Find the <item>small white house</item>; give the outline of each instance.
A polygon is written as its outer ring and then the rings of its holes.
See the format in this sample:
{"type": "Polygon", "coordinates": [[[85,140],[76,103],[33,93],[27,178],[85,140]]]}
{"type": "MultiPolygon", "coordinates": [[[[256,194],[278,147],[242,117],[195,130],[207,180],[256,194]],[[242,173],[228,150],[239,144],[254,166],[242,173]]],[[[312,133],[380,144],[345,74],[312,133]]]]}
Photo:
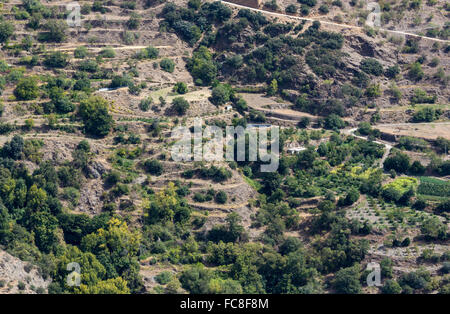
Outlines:
{"type": "Polygon", "coordinates": [[[226,107],[225,105],[225,111],[229,111],[232,110],[233,107],[231,105],[227,105],[226,107]]]}
{"type": "Polygon", "coordinates": [[[287,150],[288,153],[293,154],[297,154],[302,151],[306,150],[306,148],[301,146],[297,146],[299,147],[289,147],[287,150]]]}

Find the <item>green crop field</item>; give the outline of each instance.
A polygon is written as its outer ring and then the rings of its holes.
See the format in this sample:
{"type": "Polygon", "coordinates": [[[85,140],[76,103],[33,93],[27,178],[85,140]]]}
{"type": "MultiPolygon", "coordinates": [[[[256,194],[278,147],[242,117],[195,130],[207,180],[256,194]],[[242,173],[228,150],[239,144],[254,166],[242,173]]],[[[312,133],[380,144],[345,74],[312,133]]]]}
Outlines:
{"type": "Polygon", "coordinates": [[[418,193],[424,195],[428,195],[444,197],[449,197],[450,195],[450,182],[448,181],[443,180],[430,177],[420,177],[420,184],[418,188],[418,193]]]}

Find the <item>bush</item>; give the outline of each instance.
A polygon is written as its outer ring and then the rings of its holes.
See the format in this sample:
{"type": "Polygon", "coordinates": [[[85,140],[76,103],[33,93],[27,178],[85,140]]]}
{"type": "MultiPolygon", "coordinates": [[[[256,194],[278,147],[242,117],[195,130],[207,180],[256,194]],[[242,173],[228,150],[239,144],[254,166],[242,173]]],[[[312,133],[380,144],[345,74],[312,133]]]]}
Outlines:
{"type": "Polygon", "coordinates": [[[112,48],[106,48],[100,51],[100,56],[104,58],[114,58],[116,54],[114,49],[112,48]]]}
{"type": "Polygon", "coordinates": [[[99,67],[97,62],[94,60],[83,60],[83,61],[79,63],[78,68],[79,70],[93,73],[98,71],[99,67]]]}
{"type": "Polygon", "coordinates": [[[297,6],[293,4],[291,4],[287,6],[285,10],[286,13],[295,14],[297,11],[297,6]]]}
{"type": "Polygon", "coordinates": [[[137,14],[133,12],[133,14],[132,12],[129,19],[126,23],[126,26],[130,29],[137,29],[139,27],[141,20],[140,16],[137,14]]]}
{"type": "Polygon", "coordinates": [[[5,21],[0,21],[0,43],[3,43],[7,41],[14,33],[14,26],[12,23],[5,21]]]}
{"type": "MultiPolygon", "coordinates": [[[[437,99],[436,95],[428,95],[426,91],[420,89],[416,89],[414,90],[414,94],[410,99],[412,104],[425,103],[435,103],[436,99],[437,99]]],[[[425,111],[421,111],[425,109],[424,107],[418,114],[418,119],[427,119],[430,114],[429,109],[425,111]]],[[[431,113],[431,119],[435,115],[431,113]]]]}
{"type": "Polygon", "coordinates": [[[193,57],[187,62],[187,67],[197,85],[209,85],[216,78],[217,74],[217,68],[212,59],[212,54],[205,46],[201,46],[193,53],[193,57]]]}
{"type": "Polygon", "coordinates": [[[159,284],[164,285],[170,282],[173,276],[171,272],[167,271],[164,271],[155,276],[155,279],[159,284]]]}
{"type": "Polygon", "coordinates": [[[385,199],[389,201],[400,202],[406,203],[413,194],[414,196],[414,192],[417,187],[418,183],[416,178],[406,177],[400,177],[385,185],[382,190],[382,195],[385,199]]]}
{"type": "Polygon", "coordinates": [[[82,47],[77,47],[74,51],[74,57],[79,59],[83,59],[87,57],[88,55],[88,49],[84,46],[80,46],[82,47]]]}
{"type": "MultiPolygon", "coordinates": [[[[413,122],[431,122],[439,118],[440,114],[433,108],[427,107],[425,107],[415,112],[413,116],[413,122]]],[[[425,99],[421,99],[423,103],[423,101],[425,99]]],[[[417,100],[418,99],[414,100],[417,101],[417,100]]]]}
{"type": "Polygon", "coordinates": [[[175,64],[171,59],[165,58],[161,60],[160,65],[161,69],[165,71],[170,73],[174,72],[175,66],[175,64]]]}
{"type": "Polygon", "coordinates": [[[335,129],[341,129],[345,127],[345,123],[338,115],[334,114],[330,114],[329,116],[325,118],[324,125],[325,128],[334,130],[335,129]]]}
{"type": "Polygon", "coordinates": [[[145,170],[151,174],[156,176],[160,176],[163,172],[163,167],[161,163],[157,160],[151,159],[149,159],[144,162],[144,166],[145,170]]]}
{"type": "Polygon", "coordinates": [[[409,172],[414,175],[423,175],[426,169],[425,168],[420,162],[421,161],[414,161],[409,169],[409,172]]]}
{"type": "Polygon", "coordinates": [[[422,225],[421,226],[421,234],[424,236],[426,240],[446,240],[448,237],[448,229],[446,225],[439,220],[439,218],[435,217],[430,217],[423,221],[422,225]]]}
{"type": "Polygon", "coordinates": [[[14,135],[11,141],[5,143],[1,150],[1,155],[4,157],[10,158],[14,160],[18,160],[22,158],[22,155],[24,147],[24,142],[23,138],[19,135],[14,135]]]}
{"type": "Polygon", "coordinates": [[[410,166],[410,159],[407,154],[402,153],[398,152],[393,155],[389,156],[384,162],[384,168],[387,172],[388,171],[392,169],[399,173],[406,173],[408,170],[410,166]]]}
{"type": "Polygon", "coordinates": [[[222,105],[230,101],[230,98],[232,94],[232,90],[231,86],[222,84],[220,84],[213,88],[210,100],[213,104],[217,106],[222,105]]]}
{"type": "Polygon", "coordinates": [[[220,204],[225,204],[227,202],[227,198],[228,198],[226,193],[224,191],[220,191],[216,194],[215,199],[215,201],[220,204]]]}
{"type": "Polygon", "coordinates": [[[341,204],[339,205],[348,206],[349,206],[353,204],[359,199],[360,195],[360,194],[357,189],[353,188],[351,188],[348,192],[345,198],[340,202],[341,204]]]}
{"type": "Polygon", "coordinates": [[[67,28],[67,24],[65,21],[57,20],[50,20],[44,25],[44,29],[48,31],[45,33],[41,33],[39,38],[43,41],[54,42],[60,42],[64,41],[66,37],[65,32],[67,28]]]}
{"type": "Polygon", "coordinates": [[[149,110],[151,103],[152,105],[153,99],[150,97],[148,97],[144,99],[139,103],[139,106],[140,110],[144,111],[148,111],[148,108],[149,110]]]}
{"type": "Polygon", "coordinates": [[[189,102],[187,101],[182,97],[177,97],[173,99],[172,104],[172,109],[179,115],[184,115],[187,111],[189,108],[189,102]]]}
{"type": "Polygon", "coordinates": [[[400,73],[400,69],[398,65],[394,65],[396,66],[392,66],[386,69],[385,73],[386,77],[393,79],[394,78],[400,73]]]}
{"type": "Polygon", "coordinates": [[[346,294],[356,294],[361,292],[361,285],[360,280],[359,265],[354,265],[356,266],[341,269],[337,272],[333,281],[333,286],[337,293],[346,294]]]}
{"type": "Polygon", "coordinates": [[[37,85],[37,81],[36,78],[32,77],[26,77],[22,79],[21,79],[17,85],[14,91],[14,96],[19,100],[32,100],[38,97],[39,95],[39,89],[37,85]]]}
{"type": "Polygon", "coordinates": [[[423,71],[420,63],[418,62],[416,62],[411,65],[408,73],[408,77],[412,80],[417,81],[421,80],[424,76],[424,72],[423,71]]]}
{"type": "Polygon", "coordinates": [[[113,88],[128,87],[133,85],[133,81],[132,81],[131,77],[126,74],[122,75],[124,76],[116,75],[112,78],[112,80],[109,86],[111,88],[113,88]]]}
{"type": "Polygon", "coordinates": [[[68,64],[69,63],[68,59],[68,55],[63,53],[59,51],[50,54],[45,57],[44,61],[44,65],[51,68],[65,68],[68,64]]]}
{"type": "Polygon", "coordinates": [[[319,12],[323,14],[327,14],[329,11],[329,9],[327,5],[325,4],[321,5],[319,8],[319,12]]]}
{"type": "Polygon", "coordinates": [[[370,84],[367,88],[365,92],[365,95],[370,98],[375,98],[381,96],[381,91],[380,84],[370,84]]]}
{"type": "Polygon", "coordinates": [[[107,135],[112,127],[113,123],[113,119],[108,110],[108,102],[100,96],[92,96],[87,99],[81,101],[79,109],[79,114],[83,120],[86,132],[92,135],[103,137],[107,135]]]}
{"type": "Polygon", "coordinates": [[[159,50],[156,48],[152,46],[150,46],[142,50],[135,55],[135,58],[140,59],[156,59],[159,55],[159,50]]]}
{"type": "Polygon", "coordinates": [[[383,69],[382,65],[375,59],[369,58],[363,60],[360,65],[361,70],[362,70],[367,73],[370,74],[377,76],[379,76],[383,73],[383,69]]]}
{"type": "Polygon", "coordinates": [[[174,91],[175,92],[179,94],[186,94],[188,92],[188,88],[186,83],[182,82],[177,82],[173,89],[174,91]]]}
{"type": "Polygon", "coordinates": [[[398,283],[397,281],[389,279],[389,280],[386,281],[384,285],[381,289],[381,292],[384,294],[399,294],[402,292],[402,288],[401,287],[398,283]]]}

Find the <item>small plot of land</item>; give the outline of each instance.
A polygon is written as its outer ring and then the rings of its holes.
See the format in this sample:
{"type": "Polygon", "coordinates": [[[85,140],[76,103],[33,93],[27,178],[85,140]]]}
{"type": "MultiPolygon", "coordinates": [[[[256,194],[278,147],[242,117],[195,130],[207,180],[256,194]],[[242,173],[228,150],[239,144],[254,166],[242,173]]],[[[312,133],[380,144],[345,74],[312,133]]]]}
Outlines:
{"type": "Polygon", "coordinates": [[[439,137],[443,137],[450,140],[450,122],[443,122],[441,123],[407,123],[384,125],[377,125],[376,127],[382,132],[391,134],[399,136],[411,136],[420,138],[433,140],[439,137]]]}
{"type": "Polygon", "coordinates": [[[297,111],[290,109],[291,104],[287,103],[279,103],[272,98],[263,96],[262,94],[244,93],[239,94],[247,101],[249,107],[256,110],[264,113],[269,116],[285,119],[294,120],[299,120],[302,118],[307,117],[311,119],[311,120],[315,120],[317,117],[307,113],[297,111]]]}
{"type": "Polygon", "coordinates": [[[422,211],[417,211],[408,207],[404,207],[389,203],[386,203],[374,198],[368,197],[367,200],[364,200],[351,210],[347,212],[347,217],[351,219],[356,219],[362,222],[366,221],[372,224],[374,228],[382,232],[387,232],[390,230],[395,230],[399,228],[406,230],[419,226],[422,221],[429,217],[435,215],[422,211]]]}

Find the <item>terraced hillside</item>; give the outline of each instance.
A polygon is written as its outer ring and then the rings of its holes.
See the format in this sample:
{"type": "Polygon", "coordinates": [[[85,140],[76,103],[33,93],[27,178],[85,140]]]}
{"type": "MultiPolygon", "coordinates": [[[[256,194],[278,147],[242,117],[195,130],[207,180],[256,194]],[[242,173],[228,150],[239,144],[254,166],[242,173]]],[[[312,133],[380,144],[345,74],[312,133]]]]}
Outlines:
{"type": "MultiPolygon", "coordinates": [[[[0,201],[0,293],[449,293],[449,197],[447,185],[450,172],[448,121],[450,117],[448,7],[445,1],[381,1],[381,28],[368,28],[366,3],[354,1],[272,1],[255,8],[245,8],[223,1],[79,1],[80,25],[66,1],[0,1],[0,201]],[[171,153],[176,139],[173,135],[174,127],[192,128],[200,117],[202,126],[280,127],[280,160],[276,172],[261,172],[262,161],[175,161],[171,153]],[[377,286],[368,286],[366,266],[371,262],[379,262],[383,281],[377,286]],[[79,275],[80,281],[73,285],[69,279],[79,275]]],[[[235,137],[226,145],[237,146],[235,137]]],[[[203,148],[211,140],[203,137],[203,148]]]]}

